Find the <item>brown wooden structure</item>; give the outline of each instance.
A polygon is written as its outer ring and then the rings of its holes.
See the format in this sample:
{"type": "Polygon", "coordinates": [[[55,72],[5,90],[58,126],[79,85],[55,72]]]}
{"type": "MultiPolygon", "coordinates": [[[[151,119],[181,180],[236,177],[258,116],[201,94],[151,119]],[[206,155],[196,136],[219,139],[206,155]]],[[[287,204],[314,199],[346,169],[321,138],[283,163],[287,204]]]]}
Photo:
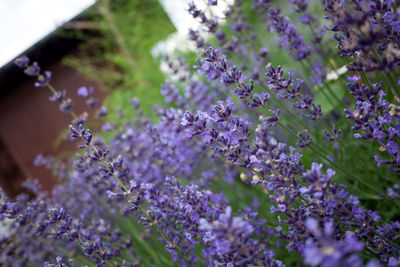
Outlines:
{"type": "MultiPolygon", "coordinates": [[[[51,94],[47,88],[34,88],[34,78],[26,76],[23,72],[14,65],[12,61],[0,69],[0,186],[8,195],[12,196],[22,191],[21,183],[26,177],[37,178],[47,191],[55,184],[55,179],[50,172],[43,167],[35,167],[32,162],[38,153],[57,155],[61,153],[72,153],[76,150],[76,146],[68,141],[62,141],[59,146],[55,147],[55,143],[62,133],[66,132],[71,120],[70,115],[65,115],[58,109],[58,105],[48,100],[51,94]]],[[[67,94],[75,103],[74,111],[79,114],[87,109],[85,101],[81,96],[77,96],[77,89],[82,86],[93,86],[95,90],[94,96],[100,99],[104,98],[105,93],[95,81],[88,80],[75,70],[60,63],[65,56],[78,53],[77,46],[82,41],[53,32],[20,55],[26,55],[33,60],[38,61],[43,70],[49,70],[53,72],[52,85],[58,90],[67,89],[67,94]]]]}

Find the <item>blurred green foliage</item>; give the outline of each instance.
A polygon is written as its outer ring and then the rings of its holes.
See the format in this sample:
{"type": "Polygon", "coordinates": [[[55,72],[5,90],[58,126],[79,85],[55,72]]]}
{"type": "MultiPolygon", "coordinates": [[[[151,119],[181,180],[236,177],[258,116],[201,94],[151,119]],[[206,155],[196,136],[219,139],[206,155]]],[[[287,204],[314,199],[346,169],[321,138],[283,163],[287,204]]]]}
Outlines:
{"type": "Polygon", "coordinates": [[[137,96],[146,115],[152,116],[152,107],[155,103],[162,102],[162,98],[160,94],[160,86],[165,78],[159,67],[159,60],[152,57],[151,48],[158,42],[167,38],[169,34],[175,31],[174,26],[160,4],[157,0],[101,0],[86,11],[85,17],[100,26],[100,34],[87,34],[83,31],[77,34],[86,41],[80,47],[80,56],[69,56],[63,61],[68,65],[72,66],[88,77],[99,82],[108,92],[105,104],[109,110],[108,121],[122,121],[115,111],[120,108],[127,118],[132,115],[131,107],[127,100],[137,96]]]}

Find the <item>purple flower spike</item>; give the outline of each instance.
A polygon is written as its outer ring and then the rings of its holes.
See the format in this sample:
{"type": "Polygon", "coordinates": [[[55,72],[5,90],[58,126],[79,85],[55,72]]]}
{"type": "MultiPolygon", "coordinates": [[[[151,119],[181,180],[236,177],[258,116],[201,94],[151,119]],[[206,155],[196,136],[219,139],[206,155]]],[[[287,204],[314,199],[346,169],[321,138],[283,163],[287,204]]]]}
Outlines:
{"type": "Polygon", "coordinates": [[[352,266],[359,267],[363,266],[360,257],[352,253],[361,251],[363,249],[364,245],[355,238],[353,233],[347,232],[343,240],[336,240],[333,236],[334,228],[333,230],[331,222],[326,222],[322,231],[317,220],[309,217],[306,221],[307,230],[311,232],[318,242],[316,242],[311,238],[306,241],[303,253],[304,255],[304,262],[312,266],[322,266],[326,267],[333,266],[352,266]]]}
{"type": "Polygon", "coordinates": [[[83,86],[79,88],[78,87],[77,93],[78,95],[83,97],[86,98],[87,98],[91,95],[89,89],[87,87],[83,86]]]}
{"type": "Polygon", "coordinates": [[[37,62],[33,62],[32,65],[27,66],[25,70],[24,69],[24,73],[28,75],[29,76],[38,76],[40,73],[40,67],[37,62]]]}
{"type": "Polygon", "coordinates": [[[16,65],[20,68],[26,68],[28,65],[30,61],[28,57],[27,56],[23,56],[21,57],[16,59],[15,61],[15,65],[16,65]]]}
{"type": "Polygon", "coordinates": [[[355,83],[359,83],[357,82],[360,80],[360,76],[359,76],[356,74],[352,75],[354,76],[349,75],[348,77],[347,75],[347,80],[351,81],[355,83]]]}
{"type": "Polygon", "coordinates": [[[59,109],[65,114],[66,114],[72,109],[73,105],[73,103],[71,99],[69,98],[65,99],[64,99],[59,106],[59,109]]]}
{"type": "Polygon", "coordinates": [[[49,71],[45,71],[44,76],[43,74],[39,74],[38,79],[37,77],[37,82],[34,83],[34,86],[37,87],[43,87],[47,86],[49,82],[51,79],[52,73],[49,71]]]}
{"type": "Polygon", "coordinates": [[[233,106],[234,102],[230,100],[228,100],[224,102],[223,101],[219,101],[216,103],[218,104],[213,106],[213,117],[216,122],[219,122],[227,120],[230,117],[232,109],[232,104],[233,106]]]}
{"type": "Polygon", "coordinates": [[[399,147],[398,144],[392,141],[389,141],[386,146],[386,148],[389,153],[393,155],[397,155],[399,151],[399,147]]]}
{"type": "Polygon", "coordinates": [[[58,102],[64,100],[64,99],[66,95],[66,90],[62,90],[62,91],[55,92],[52,96],[49,97],[49,100],[52,102],[58,102]]]}

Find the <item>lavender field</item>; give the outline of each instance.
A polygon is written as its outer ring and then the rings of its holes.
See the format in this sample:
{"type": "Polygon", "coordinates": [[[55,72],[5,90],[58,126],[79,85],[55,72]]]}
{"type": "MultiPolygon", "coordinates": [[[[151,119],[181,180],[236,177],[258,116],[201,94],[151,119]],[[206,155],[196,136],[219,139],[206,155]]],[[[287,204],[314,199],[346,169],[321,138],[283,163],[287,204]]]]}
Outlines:
{"type": "Polygon", "coordinates": [[[59,115],[71,118],[69,136],[77,142],[77,153],[64,162],[50,155],[39,154],[34,163],[52,170],[58,178],[57,186],[50,192],[44,191],[36,180],[29,179],[23,186],[32,193],[10,198],[0,190],[0,222],[7,225],[7,234],[0,236],[0,266],[227,266],[292,266],[355,267],[400,266],[400,68],[400,1],[396,0],[249,0],[223,1],[194,1],[184,8],[201,26],[189,31],[187,37],[196,52],[172,53],[161,58],[167,78],[159,88],[145,88],[150,91],[159,91],[164,102],[154,102],[152,116],[143,111],[141,98],[124,99],[130,106],[130,114],[114,124],[106,106],[99,104],[90,88],[80,87],[76,93],[86,100],[88,110],[103,127],[97,131],[89,129],[88,116],[74,112],[74,103],[63,90],[52,85],[52,73],[24,55],[15,61],[22,75],[31,76],[33,87],[49,91],[49,101],[58,103],[59,115]],[[224,15],[215,14],[219,5],[224,15]]]}

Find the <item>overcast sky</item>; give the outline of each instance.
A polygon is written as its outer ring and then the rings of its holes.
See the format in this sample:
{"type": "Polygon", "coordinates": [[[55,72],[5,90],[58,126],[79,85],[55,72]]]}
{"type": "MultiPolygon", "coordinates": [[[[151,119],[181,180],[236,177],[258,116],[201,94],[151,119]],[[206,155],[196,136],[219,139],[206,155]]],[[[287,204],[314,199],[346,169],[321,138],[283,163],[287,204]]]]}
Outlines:
{"type": "Polygon", "coordinates": [[[95,2],[95,0],[0,0],[0,66],[4,65],[26,49],[44,37],[63,23],[67,21],[95,2]]]}
{"type": "MultiPolygon", "coordinates": [[[[0,67],[4,65],[61,25],[69,20],[94,3],[96,0],[0,0],[0,67]]],[[[194,28],[198,27],[198,23],[187,13],[188,4],[191,0],[159,0],[162,5],[174,24],[178,31],[162,48],[165,51],[174,49],[186,39],[186,35],[190,27],[194,28]]],[[[219,0],[219,6],[225,7],[227,2],[231,2],[234,0],[219,0]]],[[[205,1],[201,0],[193,0],[200,7],[205,6],[205,1]]],[[[218,15],[222,12],[213,8],[214,14],[218,15]]]]}

